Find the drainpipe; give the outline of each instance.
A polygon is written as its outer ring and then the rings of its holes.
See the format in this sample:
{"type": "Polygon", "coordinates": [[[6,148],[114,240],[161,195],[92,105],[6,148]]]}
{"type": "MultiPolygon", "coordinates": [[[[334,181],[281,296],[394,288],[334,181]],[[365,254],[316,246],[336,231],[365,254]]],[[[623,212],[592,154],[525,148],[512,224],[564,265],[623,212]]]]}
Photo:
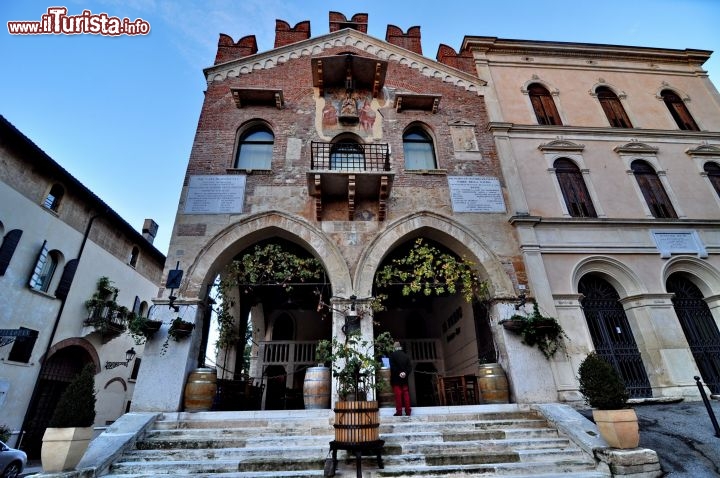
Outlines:
{"type": "MultiPolygon", "coordinates": [[[[41,367],[35,382],[31,396],[15,446],[19,448],[26,429],[26,424],[28,420],[30,411],[37,398],[40,377],[44,363],[53,344],[56,332],[60,322],[69,291],[72,285],[72,281],[68,288],[68,294],[61,301],[45,351],[41,358],[41,367]]],[[[78,266],[93,224],[96,218],[108,213],[111,209],[107,208],[101,212],[94,215],[90,218],[86,227],[77,258],[78,266]]]]}

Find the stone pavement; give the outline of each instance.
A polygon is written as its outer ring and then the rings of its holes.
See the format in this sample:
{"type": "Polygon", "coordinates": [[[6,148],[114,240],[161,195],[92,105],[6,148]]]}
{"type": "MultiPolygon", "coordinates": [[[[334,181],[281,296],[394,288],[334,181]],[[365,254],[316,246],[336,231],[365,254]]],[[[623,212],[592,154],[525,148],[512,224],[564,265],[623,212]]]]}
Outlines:
{"type": "MultiPolygon", "coordinates": [[[[716,436],[707,409],[702,401],[684,402],[670,404],[652,404],[635,406],[640,426],[640,447],[654,449],[657,453],[666,478],[693,478],[720,477],[720,437],[716,436]]],[[[710,400],[711,406],[717,420],[720,421],[720,401],[710,400]]]]}

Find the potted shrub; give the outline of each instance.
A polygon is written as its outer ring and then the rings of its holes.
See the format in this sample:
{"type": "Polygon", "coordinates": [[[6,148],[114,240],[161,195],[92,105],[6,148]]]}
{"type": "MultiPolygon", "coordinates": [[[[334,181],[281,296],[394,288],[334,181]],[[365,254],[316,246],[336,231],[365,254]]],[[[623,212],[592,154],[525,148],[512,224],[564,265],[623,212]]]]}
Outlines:
{"type": "Polygon", "coordinates": [[[182,320],[180,317],[177,317],[171,322],[166,339],[162,346],[161,354],[164,355],[169,344],[169,340],[179,341],[190,336],[194,328],[194,324],[190,322],[182,320]]]}
{"type": "Polygon", "coordinates": [[[94,364],[90,363],[85,366],[81,372],[68,386],[61,396],[43,437],[41,452],[42,467],[44,472],[58,472],[74,469],[88,447],[92,434],[96,411],[95,407],[96,399],[94,387],[94,379],[95,369],[94,364]]]}
{"type": "Polygon", "coordinates": [[[629,395],[625,385],[617,372],[611,364],[593,352],[584,359],[579,368],[579,390],[588,405],[592,408],[593,418],[602,436],[612,448],[636,448],[639,443],[639,428],[636,413],[632,408],[627,408],[627,402],[629,395]]]}
{"type": "Polygon", "coordinates": [[[508,319],[499,322],[505,329],[520,335],[522,343],[529,346],[536,346],[548,360],[563,346],[563,339],[567,337],[563,329],[555,318],[542,315],[536,301],[533,304],[533,312],[529,315],[525,315],[515,314],[508,319]]]}
{"type": "Polygon", "coordinates": [[[381,357],[391,352],[394,340],[388,332],[383,332],[372,341],[365,339],[358,333],[349,334],[343,343],[335,337],[331,340],[321,340],[318,345],[332,363],[332,375],[335,379],[340,400],[335,403],[335,441],[339,443],[352,443],[379,441],[379,412],[377,400],[367,401],[369,392],[375,394],[380,386],[376,378],[382,366],[381,357]]]}

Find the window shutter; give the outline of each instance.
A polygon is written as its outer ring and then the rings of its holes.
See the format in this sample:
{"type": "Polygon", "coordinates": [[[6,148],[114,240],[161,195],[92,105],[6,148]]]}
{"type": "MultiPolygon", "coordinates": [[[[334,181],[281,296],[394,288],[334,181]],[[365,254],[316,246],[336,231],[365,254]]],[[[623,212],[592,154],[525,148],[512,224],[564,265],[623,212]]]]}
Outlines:
{"type": "Polygon", "coordinates": [[[34,269],[29,281],[29,287],[33,289],[39,289],[42,284],[41,274],[49,252],[46,245],[47,241],[45,240],[42,245],[35,263],[34,269]]]}
{"type": "Polygon", "coordinates": [[[141,301],[138,295],[137,297],[136,295],[133,306],[132,311],[134,314],[139,315],[140,313],[141,301]]]}
{"type": "Polygon", "coordinates": [[[79,263],[79,259],[74,259],[67,262],[57,288],[55,292],[56,297],[62,300],[66,299],[79,263]]]}
{"type": "Polygon", "coordinates": [[[15,229],[8,232],[5,236],[1,246],[0,247],[0,276],[4,275],[16,248],[22,235],[23,231],[18,229],[15,229]]]}

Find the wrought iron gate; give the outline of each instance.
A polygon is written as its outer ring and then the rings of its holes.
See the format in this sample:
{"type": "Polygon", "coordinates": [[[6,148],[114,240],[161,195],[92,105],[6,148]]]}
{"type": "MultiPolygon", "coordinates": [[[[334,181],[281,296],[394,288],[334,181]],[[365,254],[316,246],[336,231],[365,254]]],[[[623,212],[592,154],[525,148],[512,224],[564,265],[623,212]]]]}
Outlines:
{"type": "Polygon", "coordinates": [[[580,280],[579,287],[579,292],[585,296],[581,302],[586,319],[597,354],[613,365],[625,383],[631,398],[652,397],[652,390],[639,351],[617,292],[607,281],[598,277],[587,276],[580,280]]]}
{"type": "Polygon", "coordinates": [[[672,300],[675,311],[703,380],[714,394],[720,393],[720,333],[708,306],[703,297],[702,293],[697,286],[684,277],[674,273],[667,281],[667,291],[675,294],[672,300]]]}

